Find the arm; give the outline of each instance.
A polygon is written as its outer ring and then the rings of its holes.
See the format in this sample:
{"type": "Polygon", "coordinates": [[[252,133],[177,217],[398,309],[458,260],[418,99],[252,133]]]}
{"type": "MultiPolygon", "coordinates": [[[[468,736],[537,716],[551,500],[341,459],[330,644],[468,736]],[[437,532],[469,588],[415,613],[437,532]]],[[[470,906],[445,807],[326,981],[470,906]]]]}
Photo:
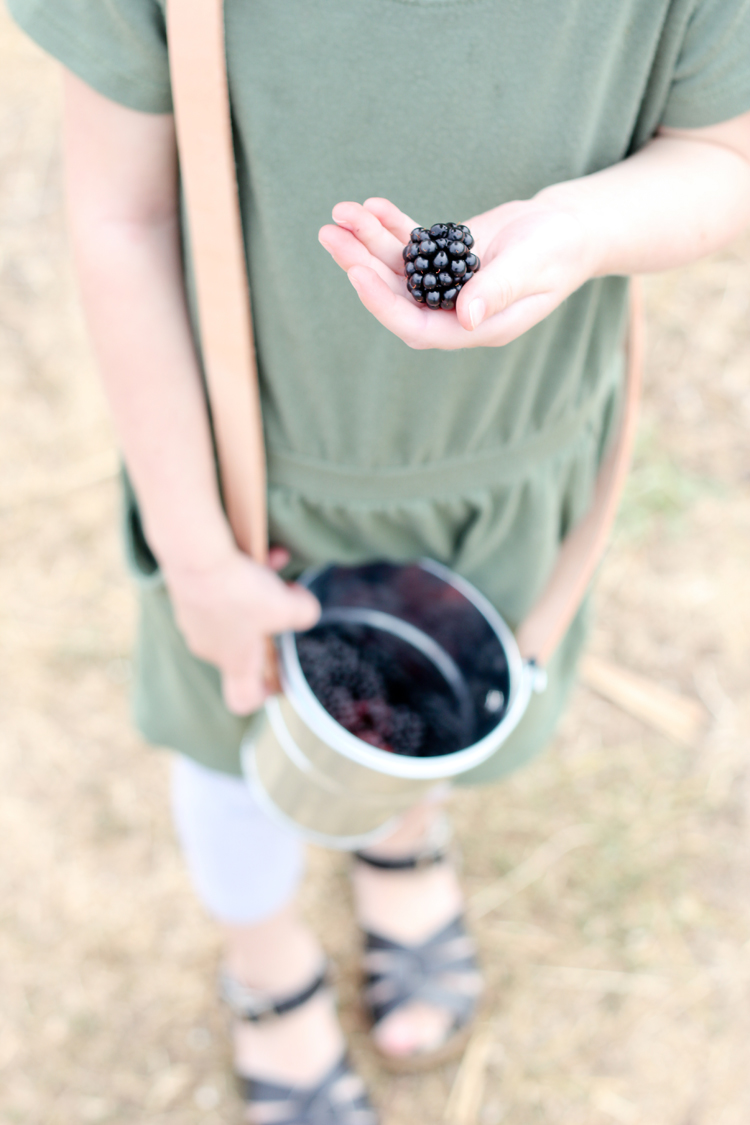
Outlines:
{"type": "MultiPolygon", "coordinates": [[[[236,548],[219,499],[206,406],[187,311],[182,272],[176,149],[172,116],[137,113],[105,99],[70,74],[65,76],[65,147],[70,226],[87,319],[124,454],[141,505],[146,535],[163,571],[179,623],[191,651],[221,668],[226,704],[244,714],[262,702],[263,635],[311,626],[318,614],[315,599],[300,587],[287,587],[271,570],[258,566],[236,548]]],[[[274,562],[284,565],[285,553],[277,551],[274,562]]]]}
{"type": "Polygon", "coordinates": [[[370,199],[365,204],[339,203],[334,209],[335,226],[323,226],[319,240],[348,274],[364,305],[388,328],[413,348],[455,348],[505,345],[539,322],[588,279],[613,274],[642,273],[676,267],[719,248],[750,222],[750,113],[715,126],[691,130],[663,130],[636,155],[596,174],[546,188],[530,200],[508,203],[468,220],[483,268],[460,293],[455,315],[433,312],[416,305],[406,293],[400,251],[416,223],[386,200],[370,199]]]}
{"type": "Polygon", "coordinates": [[[589,177],[545,189],[536,199],[570,209],[588,229],[588,239],[599,246],[594,256],[594,276],[625,275],[654,272],[684,265],[721,247],[750,222],[750,113],[712,127],[689,130],[661,129],[654,139],[630,159],[589,177]]]}

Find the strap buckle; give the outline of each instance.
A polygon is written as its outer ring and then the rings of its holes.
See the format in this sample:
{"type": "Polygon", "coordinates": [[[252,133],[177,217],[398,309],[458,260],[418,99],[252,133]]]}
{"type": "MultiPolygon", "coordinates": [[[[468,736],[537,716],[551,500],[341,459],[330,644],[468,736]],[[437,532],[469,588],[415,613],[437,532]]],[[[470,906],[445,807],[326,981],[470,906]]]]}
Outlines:
{"type": "Polygon", "coordinates": [[[277,1019],[305,1003],[330,982],[329,966],[327,960],[321,970],[311,982],[298,992],[279,998],[245,985],[225,969],[221,971],[219,978],[219,995],[237,1018],[254,1023],[265,1023],[277,1019]]]}
{"type": "Polygon", "coordinates": [[[237,1018],[254,1022],[268,1022],[279,1017],[275,1004],[268,995],[257,990],[247,987],[224,970],[219,977],[219,993],[221,998],[237,1018]]]}

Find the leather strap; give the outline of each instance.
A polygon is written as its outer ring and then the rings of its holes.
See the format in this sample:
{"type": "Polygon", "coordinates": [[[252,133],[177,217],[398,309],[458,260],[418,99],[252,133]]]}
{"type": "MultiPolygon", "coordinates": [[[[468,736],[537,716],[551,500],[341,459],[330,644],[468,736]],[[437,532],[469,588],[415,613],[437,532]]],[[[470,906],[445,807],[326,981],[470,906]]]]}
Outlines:
{"type": "Polygon", "coordinates": [[[522,657],[543,667],[547,664],[575,615],[604,552],[616,513],[632,455],[641,390],[644,346],[642,294],[639,281],[633,278],[631,285],[629,333],[627,343],[626,384],[619,431],[599,471],[592,504],[587,514],[564,540],[555,566],[545,589],[515,633],[522,657]]]}
{"type": "Polygon", "coordinates": [[[223,0],[169,0],[166,13],[172,86],[182,185],[187,202],[192,256],[195,270],[202,348],[225,506],[234,537],[242,550],[261,564],[267,560],[266,473],[262,424],[245,253],[239,205],[226,69],[223,0]]]}
{"type": "MultiPolygon", "coordinates": [[[[266,474],[262,424],[243,236],[239,207],[226,67],[223,0],[167,0],[167,19],[173,95],[182,181],[187,202],[205,368],[223,491],[228,518],[238,545],[260,563],[267,559],[266,474]]],[[[642,319],[640,293],[634,282],[628,347],[627,388],[619,435],[601,467],[590,511],[563,543],[554,571],[543,593],[516,632],[522,656],[545,665],[573,619],[601,557],[615,515],[632,450],[642,369],[642,319]]]]}
{"type": "MultiPolygon", "coordinates": [[[[226,62],[223,0],[168,0],[166,12],[171,78],[182,187],[186,198],[199,313],[202,352],[223,496],[228,520],[238,547],[260,564],[268,562],[265,451],[249,289],[237,183],[226,62]]],[[[272,637],[266,640],[264,679],[270,694],[280,691],[278,660],[272,637]]]]}

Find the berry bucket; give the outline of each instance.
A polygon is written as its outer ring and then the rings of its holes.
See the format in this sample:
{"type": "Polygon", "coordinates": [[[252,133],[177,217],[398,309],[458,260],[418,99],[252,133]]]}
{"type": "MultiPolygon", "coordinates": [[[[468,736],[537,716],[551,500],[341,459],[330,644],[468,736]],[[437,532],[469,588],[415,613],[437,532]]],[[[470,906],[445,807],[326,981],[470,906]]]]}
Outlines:
{"type": "Polygon", "coordinates": [[[323,611],[318,625],[307,634],[283,634],[278,643],[282,694],[267,700],[264,726],[245,740],[242,752],[243,768],[258,801],[268,812],[318,844],[346,849],[363,846],[392,830],[394,819],[446,781],[479,765],[492,755],[520,721],[533,690],[544,688],[544,673],[522,658],[513,634],[496,610],[472,585],[436,562],[424,560],[408,565],[377,563],[354,567],[331,566],[306,572],[301,580],[318,597],[323,611]]]}

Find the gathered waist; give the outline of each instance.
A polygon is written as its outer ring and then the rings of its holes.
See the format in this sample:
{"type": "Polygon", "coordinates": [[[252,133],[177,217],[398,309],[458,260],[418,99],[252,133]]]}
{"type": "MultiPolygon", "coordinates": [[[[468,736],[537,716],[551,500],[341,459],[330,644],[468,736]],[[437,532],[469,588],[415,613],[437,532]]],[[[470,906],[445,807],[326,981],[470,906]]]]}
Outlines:
{"type": "Polygon", "coordinates": [[[270,488],[291,489],[312,500],[331,501],[371,501],[408,500],[463,495],[474,490],[512,483],[525,476],[536,466],[556,456],[574,443],[579,436],[602,416],[602,411],[615,390],[611,379],[606,379],[586,401],[564,418],[522,439],[496,448],[458,457],[445,458],[425,463],[401,466],[364,467],[320,460],[273,448],[268,449],[268,483],[270,488]]]}

